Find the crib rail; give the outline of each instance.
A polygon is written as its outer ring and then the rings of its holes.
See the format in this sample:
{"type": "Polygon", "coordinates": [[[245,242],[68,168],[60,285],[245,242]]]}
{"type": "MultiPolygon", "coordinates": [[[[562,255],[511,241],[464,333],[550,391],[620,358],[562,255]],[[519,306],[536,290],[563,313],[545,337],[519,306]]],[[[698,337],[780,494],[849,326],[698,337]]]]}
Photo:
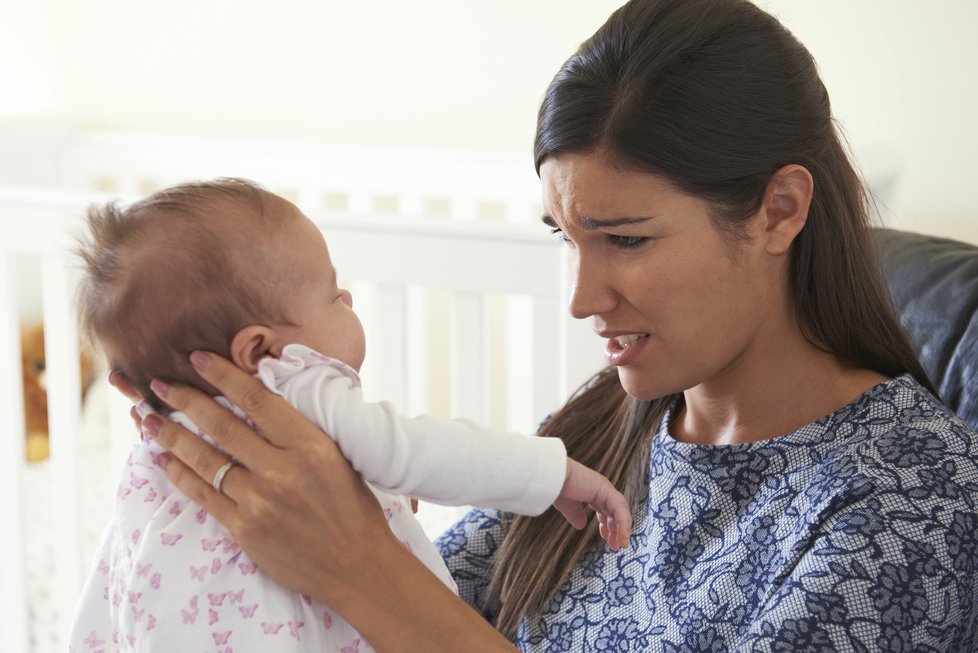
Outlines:
{"type": "Polygon", "coordinates": [[[540,214],[539,185],[529,155],[493,152],[310,144],[306,143],[103,132],[77,132],[67,139],[58,165],[61,187],[139,196],[162,186],[186,180],[220,176],[243,177],[256,180],[308,210],[325,209],[364,214],[446,217],[456,220],[492,219],[513,222],[537,221],[540,214]]]}
{"type": "MultiPolygon", "coordinates": [[[[564,257],[556,243],[536,224],[396,215],[377,210],[376,197],[368,200],[349,194],[343,211],[323,205],[329,194],[310,188],[294,193],[301,206],[324,231],[342,281],[349,283],[367,333],[368,353],[363,369],[364,393],[368,399],[389,399],[404,412],[468,417],[518,431],[528,431],[601,364],[599,360],[566,355],[596,348],[587,327],[566,318],[564,257]]],[[[78,428],[81,418],[77,338],[71,303],[75,277],[67,250],[80,216],[91,202],[105,200],[108,195],[87,191],[53,191],[0,189],[0,221],[7,235],[0,245],[0,428],[6,433],[0,454],[0,510],[6,517],[7,536],[0,539],[0,611],[7,623],[4,650],[33,651],[25,609],[24,552],[34,545],[24,533],[24,510],[56,511],[52,575],[53,624],[61,644],[95,544],[84,540],[79,507],[81,463],[78,428]],[[37,257],[41,269],[45,326],[51,447],[50,505],[28,505],[24,492],[23,419],[17,318],[18,260],[24,256],[37,257]]],[[[113,393],[105,433],[112,461],[119,463],[134,438],[125,401],[113,393]]],[[[98,491],[110,502],[117,470],[113,465],[98,491]]],[[[402,199],[395,208],[404,212],[412,203],[402,199]]]]}

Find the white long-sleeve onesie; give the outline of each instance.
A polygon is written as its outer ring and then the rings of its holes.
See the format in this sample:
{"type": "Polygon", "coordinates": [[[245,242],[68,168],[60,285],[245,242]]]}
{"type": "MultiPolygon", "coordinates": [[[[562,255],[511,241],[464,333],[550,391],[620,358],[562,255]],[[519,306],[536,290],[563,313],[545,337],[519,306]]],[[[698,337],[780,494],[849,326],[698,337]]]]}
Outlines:
{"type": "MultiPolygon", "coordinates": [[[[75,653],[95,653],[99,651],[267,653],[360,653],[372,650],[349,624],[322,604],[284,588],[257,569],[220,523],[174,488],[156,462],[163,450],[152,440],[135,444],[120,482],[113,521],[104,532],[77,608],[68,649],[75,653]]],[[[473,504],[529,514],[539,513],[555,500],[565,479],[566,453],[560,440],[501,433],[466,422],[401,417],[387,404],[364,404],[356,372],[301,345],[288,345],[281,358],[262,361],[258,377],[336,439],[342,451],[366,480],[371,482],[392,531],[443,582],[454,589],[453,580],[400,493],[447,504],[473,504]]],[[[204,436],[182,415],[173,416],[204,436]]]]}
{"type": "Polygon", "coordinates": [[[466,420],[445,420],[424,416],[409,418],[399,415],[390,403],[364,403],[356,371],[307,347],[293,344],[285,347],[280,359],[263,359],[259,365],[259,378],[335,439],[342,452],[364,479],[392,494],[409,496],[447,505],[475,505],[529,515],[540,514],[556,500],[566,476],[566,451],[560,439],[533,437],[491,429],[466,420]]]}

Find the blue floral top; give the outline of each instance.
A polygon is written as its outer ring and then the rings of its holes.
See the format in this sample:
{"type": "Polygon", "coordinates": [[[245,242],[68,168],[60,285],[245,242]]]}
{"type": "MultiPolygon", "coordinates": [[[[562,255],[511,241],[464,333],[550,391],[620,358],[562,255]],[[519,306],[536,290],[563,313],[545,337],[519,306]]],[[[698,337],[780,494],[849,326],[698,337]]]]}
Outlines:
{"type": "MultiPolygon", "coordinates": [[[[667,433],[668,414],[652,442],[649,491],[635,515],[631,548],[615,554],[606,548],[585,553],[544,614],[523,623],[514,642],[523,651],[541,653],[755,651],[978,651],[978,436],[907,375],[879,385],[840,410],[793,433],[772,440],[728,446],[697,446],[676,441],[667,433]]],[[[436,541],[459,586],[461,597],[491,620],[493,609],[485,607],[488,566],[504,532],[497,512],[475,510],[436,541]]]]}

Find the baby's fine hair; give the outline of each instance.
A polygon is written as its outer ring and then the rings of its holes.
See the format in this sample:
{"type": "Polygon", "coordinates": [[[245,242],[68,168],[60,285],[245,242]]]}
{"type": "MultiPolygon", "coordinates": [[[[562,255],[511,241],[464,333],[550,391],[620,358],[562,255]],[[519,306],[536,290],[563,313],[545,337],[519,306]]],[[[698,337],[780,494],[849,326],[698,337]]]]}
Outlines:
{"type": "Polygon", "coordinates": [[[217,392],[195,375],[187,357],[196,348],[228,356],[232,337],[243,327],[255,323],[288,323],[283,290],[272,281],[270,256],[262,250],[264,240],[287,221],[301,215],[292,204],[247,180],[226,178],[202,182],[186,183],[166,188],[128,206],[115,202],[89,207],[86,233],[78,239],[77,252],[83,263],[83,274],[76,298],[81,331],[89,346],[105,353],[111,370],[122,372],[157,410],[167,410],[148,388],[153,377],[193,385],[212,394],[217,392]]]}

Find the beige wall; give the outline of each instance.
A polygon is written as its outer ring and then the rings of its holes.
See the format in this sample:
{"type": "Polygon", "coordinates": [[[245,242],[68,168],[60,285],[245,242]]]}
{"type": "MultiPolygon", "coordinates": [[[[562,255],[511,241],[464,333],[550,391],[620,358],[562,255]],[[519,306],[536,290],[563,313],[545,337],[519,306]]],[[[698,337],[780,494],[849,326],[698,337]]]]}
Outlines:
{"type": "MultiPolygon", "coordinates": [[[[545,86],[560,63],[620,2],[616,0],[505,0],[481,2],[439,0],[340,2],[333,0],[187,0],[0,0],[0,116],[46,113],[86,127],[277,137],[345,142],[529,150],[536,107],[545,86]]],[[[875,174],[899,172],[898,185],[885,197],[892,225],[978,242],[978,202],[972,189],[978,138],[973,116],[978,115],[978,40],[972,34],[978,19],[978,3],[973,0],[820,0],[759,0],[782,19],[815,54],[832,95],[837,115],[865,166],[875,174]]]]}

